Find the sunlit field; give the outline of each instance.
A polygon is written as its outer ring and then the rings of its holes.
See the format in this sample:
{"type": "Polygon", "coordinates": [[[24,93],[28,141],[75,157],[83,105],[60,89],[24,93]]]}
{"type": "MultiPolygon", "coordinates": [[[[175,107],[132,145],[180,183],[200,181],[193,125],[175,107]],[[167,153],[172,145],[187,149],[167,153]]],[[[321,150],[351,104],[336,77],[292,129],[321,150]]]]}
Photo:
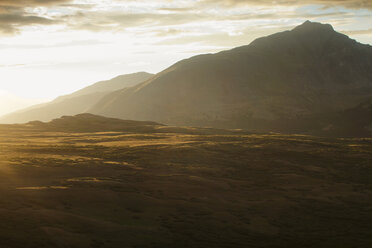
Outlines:
{"type": "Polygon", "coordinates": [[[231,131],[189,128],[176,128],[147,123],[143,125],[138,123],[127,130],[115,131],[111,128],[100,132],[79,130],[62,131],[57,125],[17,125],[0,127],[0,247],[201,247],[370,247],[372,243],[371,231],[372,227],[372,139],[329,139],[298,135],[254,134],[235,130],[231,131]]]}

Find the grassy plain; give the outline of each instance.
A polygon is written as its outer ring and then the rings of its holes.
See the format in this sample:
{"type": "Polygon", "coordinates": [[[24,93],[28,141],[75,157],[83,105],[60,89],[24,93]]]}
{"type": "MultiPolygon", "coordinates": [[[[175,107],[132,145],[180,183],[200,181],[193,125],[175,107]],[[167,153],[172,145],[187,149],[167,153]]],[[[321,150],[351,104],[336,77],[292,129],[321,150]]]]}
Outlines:
{"type": "Polygon", "coordinates": [[[330,139],[296,135],[264,134],[252,134],[240,132],[222,132],[160,126],[154,126],[152,130],[95,132],[57,131],[19,126],[0,126],[0,247],[22,248],[59,247],[255,247],[372,247],[372,139],[330,139]]]}

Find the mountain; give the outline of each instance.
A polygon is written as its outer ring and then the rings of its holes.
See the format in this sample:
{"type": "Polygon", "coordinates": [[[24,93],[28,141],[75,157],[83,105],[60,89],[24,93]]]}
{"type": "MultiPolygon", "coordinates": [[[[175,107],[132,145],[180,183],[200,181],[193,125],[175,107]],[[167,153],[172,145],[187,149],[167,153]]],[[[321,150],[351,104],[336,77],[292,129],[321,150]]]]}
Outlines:
{"type": "Polygon", "coordinates": [[[100,92],[110,92],[122,89],[128,87],[134,86],[139,83],[146,81],[154,75],[146,72],[136,72],[138,73],[127,74],[118,76],[112,79],[98,82],[86,87],[71,94],[57,98],[59,100],[81,96],[95,93],[100,92]]]}
{"type": "Polygon", "coordinates": [[[336,32],[331,25],[306,21],[292,30],[257,39],[248,45],[215,54],[200,55],[180,61],[143,83],[136,86],[113,92],[104,97],[87,112],[106,116],[140,120],[150,120],[175,125],[211,126],[225,128],[241,128],[262,131],[269,131],[313,133],[320,129],[324,131],[329,123],[323,116],[335,115],[356,107],[372,95],[372,46],[361,44],[343,34],[336,32]],[[314,125],[323,123],[325,126],[314,125]]]}
{"type": "Polygon", "coordinates": [[[372,134],[372,97],[371,97],[355,107],[335,114],[335,116],[328,117],[328,124],[325,131],[337,137],[344,136],[356,137],[369,136],[368,134],[372,134]]]}
{"type": "Polygon", "coordinates": [[[102,97],[111,92],[138,84],[145,81],[154,75],[144,72],[139,72],[131,74],[122,75],[107,81],[101,81],[75,92],[71,94],[59,97],[48,103],[33,106],[4,116],[0,118],[0,123],[23,123],[34,120],[47,121],[66,115],[74,115],[86,112],[91,107],[97,103],[102,97]]]}

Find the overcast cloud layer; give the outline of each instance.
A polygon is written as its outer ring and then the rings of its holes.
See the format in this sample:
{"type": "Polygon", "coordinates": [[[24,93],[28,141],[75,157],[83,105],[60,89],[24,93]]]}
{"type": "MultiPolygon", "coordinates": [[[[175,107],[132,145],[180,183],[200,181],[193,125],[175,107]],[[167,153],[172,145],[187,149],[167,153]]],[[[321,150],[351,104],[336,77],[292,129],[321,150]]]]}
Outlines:
{"type": "MultiPolygon", "coordinates": [[[[14,34],[21,31],[23,27],[39,25],[41,26],[56,25],[64,26],[69,29],[97,31],[109,30],[118,31],[131,27],[146,26],[158,26],[184,24],[205,21],[222,21],[257,19],[299,18],[303,17],[302,13],[292,12],[293,8],[299,8],[310,5],[317,5],[324,10],[323,16],[337,16],[341,17],[346,14],[351,15],[353,11],[359,11],[363,9],[372,9],[372,0],[279,0],[275,1],[267,0],[191,0],[187,1],[155,0],[150,1],[116,0],[107,1],[87,0],[74,1],[70,0],[0,0],[0,31],[4,34],[14,34]],[[288,13],[270,11],[270,8],[274,10],[282,7],[290,8],[288,13]],[[336,8],[340,9],[345,8],[344,14],[341,10],[329,11],[336,8]],[[249,11],[252,7],[255,11],[249,11]]],[[[315,14],[308,14],[309,18],[318,16],[315,14]]]]}

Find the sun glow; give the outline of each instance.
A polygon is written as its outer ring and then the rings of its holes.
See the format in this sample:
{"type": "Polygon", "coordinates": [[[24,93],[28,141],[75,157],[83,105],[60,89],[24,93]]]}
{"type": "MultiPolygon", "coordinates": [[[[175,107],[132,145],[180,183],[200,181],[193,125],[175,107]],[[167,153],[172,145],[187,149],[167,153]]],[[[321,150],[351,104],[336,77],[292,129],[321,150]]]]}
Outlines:
{"type": "Polygon", "coordinates": [[[72,92],[99,80],[108,79],[118,75],[138,71],[159,72],[177,61],[197,54],[215,52],[249,43],[256,38],[294,27],[307,19],[331,23],[337,30],[342,31],[365,43],[372,43],[371,31],[372,13],[369,9],[355,9],[344,7],[326,8],[320,5],[301,5],[294,0],[292,4],[271,4],[261,5],[238,2],[233,6],[234,1],[167,1],[163,0],[149,1],[123,1],[113,0],[97,1],[93,0],[65,1],[61,4],[47,5],[36,4],[23,7],[14,3],[13,7],[24,12],[26,16],[20,16],[19,20],[12,20],[0,26],[1,35],[0,40],[0,88],[20,97],[49,99],[72,92]]]}

